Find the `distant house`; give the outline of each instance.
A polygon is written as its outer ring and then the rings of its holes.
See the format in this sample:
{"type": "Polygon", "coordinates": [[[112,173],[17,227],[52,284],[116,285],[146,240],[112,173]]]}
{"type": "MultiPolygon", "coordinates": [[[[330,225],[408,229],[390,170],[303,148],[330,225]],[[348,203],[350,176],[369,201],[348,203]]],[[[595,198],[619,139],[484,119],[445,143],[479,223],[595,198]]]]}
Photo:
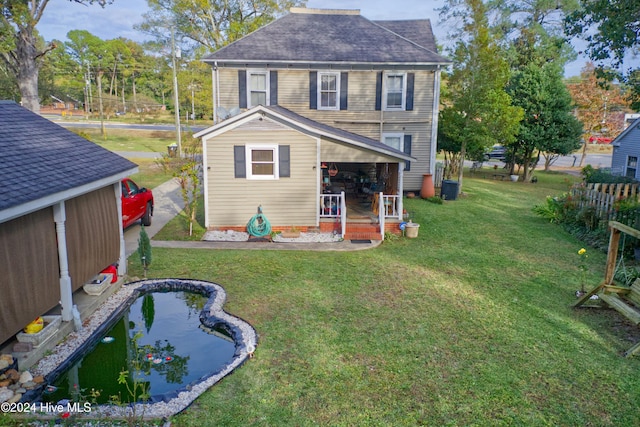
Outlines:
{"type": "Polygon", "coordinates": [[[125,270],[124,241],[121,225],[120,180],[138,170],[135,164],[89,141],[10,101],[0,101],[0,227],[0,293],[1,297],[0,322],[0,343],[9,339],[37,317],[61,304],[63,320],[72,320],[73,292],[107,266],[119,262],[121,275],[125,270]]]}
{"type": "Polygon", "coordinates": [[[640,181],[640,169],[638,161],[640,158],[640,119],[636,119],[617,137],[612,141],[613,150],[611,167],[613,175],[620,175],[629,177],[640,181]]]}
{"type": "Polygon", "coordinates": [[[195,135],[203,140],[204,153],[205,219],[208,228],[241,227],[261,204],[270,221],[278,227],[322,228],[324,222],[341,222],[348,236],[350,227],[338,213],[340,205],[365,200],[373,211],[393,221],[402,220],[402,192],[420,190],[424,174],[434,173],[441,69],[451,62],[438,54],[429,20],[371,21],[352,10],[328,10],[293,8],[289,14],[203,58],[213,68],[215,125],[195,135]]]}

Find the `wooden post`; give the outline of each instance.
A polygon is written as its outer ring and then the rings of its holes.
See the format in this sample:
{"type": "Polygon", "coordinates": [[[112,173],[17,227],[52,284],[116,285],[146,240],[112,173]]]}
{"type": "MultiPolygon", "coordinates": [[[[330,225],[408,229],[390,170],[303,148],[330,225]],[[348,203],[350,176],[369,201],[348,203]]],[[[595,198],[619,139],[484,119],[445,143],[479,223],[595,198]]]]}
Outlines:
{"type": "Polygon", "coordinates": [[[599,285],[578,299],[573,305],[575,307],[582,305],[589,300],[591,296],[597,293],[605,286],[609,286],[613,283],[616,266],[617,256],[619,248],[619,244],[621,233],[624,233],[636,238],[640,239],[640,231],[616,221],[610,221],[609,226],[611,230],[606,267],[605,272],[604,281],[599,285]]]}
{"type": "Polygon", "coordinates": [[[611,231],[609,244],[607,261],[606,265],[604,283],[606,285],[612,285],[614,276],[615,273],[617,256],[618,252],[618,247],[621,233],[620,230],[612,226],[611,227],[611,231]]]}

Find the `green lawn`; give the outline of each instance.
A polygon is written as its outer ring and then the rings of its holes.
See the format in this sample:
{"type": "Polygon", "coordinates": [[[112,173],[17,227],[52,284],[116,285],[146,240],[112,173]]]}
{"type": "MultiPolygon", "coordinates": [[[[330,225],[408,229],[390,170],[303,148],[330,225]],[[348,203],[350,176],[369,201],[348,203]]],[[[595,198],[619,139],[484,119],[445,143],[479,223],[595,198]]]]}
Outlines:
{"type": "Polygon", "coordinates": [[[167,145],[171,144],[176,142],[175,136],[175,132],[165,131],[157,131],[118,129],[107,128],[107,140],[102,138],[100,128],[69,128],[73,131],[82,135],[88,139],[105,148],[112,151],[156,152],[167,153],[167,145]]]}
{"type": "MultiPolygon", "coordinates": [[[[538,185],[466,178],[463,197],[439,206],[420,199],[405,200],[413,220],[421,224],[418,238],[389,240],[375,250],[344,253],[292,251],[225,251],[154,249],[150,277],[184,277],[214,281],[225,288],[228,295],[226,310],[249,321],[256,329],[260,338],[255,357],[211,389],[171,422],[181,426],[285,425],[380,426],[422,425],[435,426],[505,425],[538,426],[637,426],[640,419],[640,359],[624,359],[620,354],[640,336],[613,311],[571,309],[580,280],[578,251],[583,245],[561,229],[535,216],[530,209],[548,196],[567,190],[567,176],[537,172],[538,185]]],[[[589,248],[589,282],[595,286],[603,276],[605,255],[589,248]]],[[[143,275],[134,256],[130,260],[130,275],[143,275]]]]}
{"type": "Polygon", "coordinates": [[[137,164],[139,169],[138,173],[131,175],[131,179],[140,185],[152,189],[172,178],[172,174],[161,167],[154,159],[144,158],[132,158],[131,161],[137,164]]]}

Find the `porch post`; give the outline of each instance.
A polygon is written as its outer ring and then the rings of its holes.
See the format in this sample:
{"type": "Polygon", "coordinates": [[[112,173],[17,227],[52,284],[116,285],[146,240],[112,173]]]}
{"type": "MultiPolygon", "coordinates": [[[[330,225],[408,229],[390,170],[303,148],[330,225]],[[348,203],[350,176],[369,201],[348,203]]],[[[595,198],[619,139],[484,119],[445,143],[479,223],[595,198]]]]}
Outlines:
{"type": "Polygon", "coordinates": [[[73,317],[72,312],[73,301],[72,296],[72,283],[69,274],[66,234],[66,215],[64,201],[53,206],[54,219],[58,244],[58,253],[60,268],[60,277],[59,281],[60,287],[60,298],[62,321],[71,321],[73,317]]]}
{"type": "Polygon", "coordinates": [[[321,155],[321,139],[316,137],[316,163],[314,167],[316,172],[316,210],[316,226],[320,225],[321,206],[322,184],[322,180],[323,178],[321,166],[322,166],[321,155]]]}
{"type": "Polygon", "coordinates": [[[398,219],[401,220],[403,219],[403,183],[405,163],[400,161],[398,171],[398,200],[397,204],[398,214],[398,219]]]}
{"type": "Polygon", "coordinates": [[[386,210],[384,203],[384,194],[382,191],[378,193],[378,198],[379,202],[378,207],[378,217],[380,228],[380,236],[382,241],[384,241],[385,229],[385,208],[386,210]]]}
{"type": "Polygon", "coordinates": [[[340,212],[341,218],[341,236],[344,240],[344,238],[346,234],[347,216],[346,196],[344,191],[341,191],[340,204],[341,214],[340,212]]]}

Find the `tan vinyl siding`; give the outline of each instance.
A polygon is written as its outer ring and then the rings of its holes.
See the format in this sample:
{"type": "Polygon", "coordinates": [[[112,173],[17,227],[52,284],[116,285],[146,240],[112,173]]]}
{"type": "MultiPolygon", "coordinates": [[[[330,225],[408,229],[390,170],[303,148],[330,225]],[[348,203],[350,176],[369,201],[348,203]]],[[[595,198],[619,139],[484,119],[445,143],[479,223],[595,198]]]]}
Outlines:
{"type": "MultiPolygon", "coordinates": [[[[404,174],[404,190],[416,190],[420,188],[423,174],[429,172],[430,167],[434,82],[435,73],[431,71],[407,69],[403,71],[414,73],[414,106],[412,111],[383,111],[375,110],[377,71],[349,71],[348,86],[348,110],[313,110],[309,108],[309,70],[282,70],[278,71],[278,105],[314,120],[376,140],[381,141],[381,120],[383,133],[399,132],[412,135],[412,156],[417,159],[411,163],[411,170],[404,174]]],[[[227,108],[239,105],[238,94],[238,69],[220,69],[220,105],[227,108]]]]}
{"type": "Polygon", "coordinates": [[[218,72],[219,77],[220,101],[220,106],[230,110],[231,108],[239,106],[239,96],[238,73],[238,69],[219,69],[218,72]]]}
{"type": "Polygon", "coordinates": [[[316,139],[292,130],[279,129],[267,126],[257,134],[254,129],[234,129],[207,141],[208,186],[209,190],[208,222],[211,227],[244,226],[257,211],[258,206],[262,206],[263,212],[273,226],[314,226],[317,222],[317,208],[319,201],[317,192],[318,172],[317,146],[316,139]],[[234,146],[248,144],[290,145],[291,177],[274,180],[252,180],[244,178],[234,178],[234,146]]]}

